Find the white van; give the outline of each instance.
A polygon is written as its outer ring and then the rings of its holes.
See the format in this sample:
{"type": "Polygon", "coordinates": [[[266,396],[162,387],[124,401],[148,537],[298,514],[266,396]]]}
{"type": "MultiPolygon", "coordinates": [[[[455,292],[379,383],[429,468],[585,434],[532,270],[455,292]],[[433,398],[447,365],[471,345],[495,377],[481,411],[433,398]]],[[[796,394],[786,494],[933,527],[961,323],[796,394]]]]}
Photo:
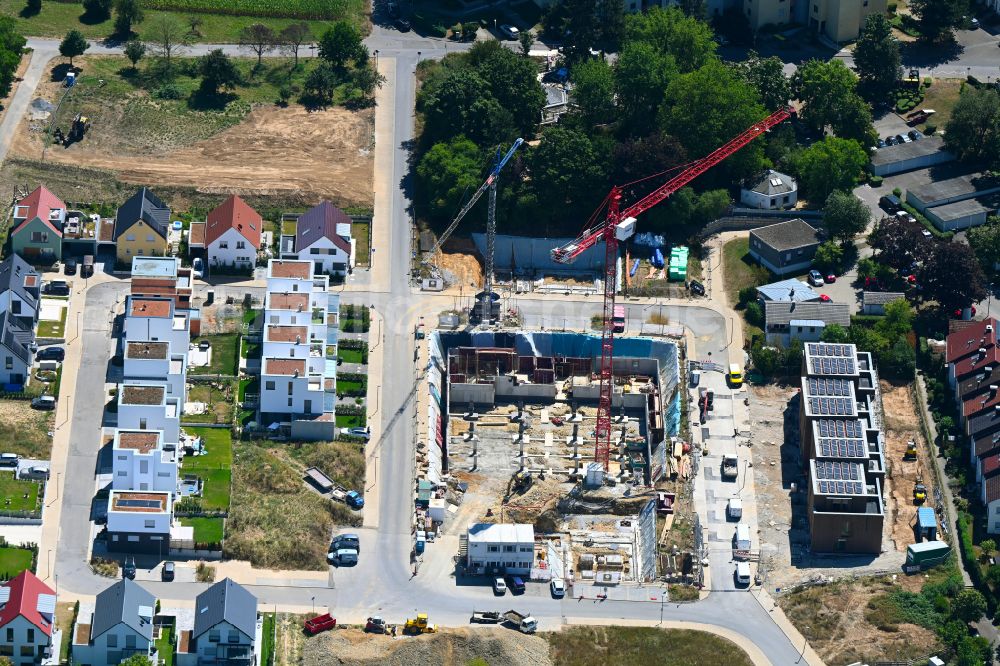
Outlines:
{"type": "Polygon", "coordinates": [[[737,585],[744,586],[749,586],[751,581],[751,573],[749,563],[745,562],[737,562],[735,567],[734,578],[737,585]]]}
{"type": "Polygon", "coordinates": [[[726,510],[727,520],[741,520],[743,508],[741,498],[733,497],[728,500],[727,508],[726,510]]]}
{"type": "Polygon", "coordinates": [[[749,551],[751,547],[750,534],[748,525],[740,523],[736,527],[733,539],[733,546],[735,550],[742,551],[749,551]]]}

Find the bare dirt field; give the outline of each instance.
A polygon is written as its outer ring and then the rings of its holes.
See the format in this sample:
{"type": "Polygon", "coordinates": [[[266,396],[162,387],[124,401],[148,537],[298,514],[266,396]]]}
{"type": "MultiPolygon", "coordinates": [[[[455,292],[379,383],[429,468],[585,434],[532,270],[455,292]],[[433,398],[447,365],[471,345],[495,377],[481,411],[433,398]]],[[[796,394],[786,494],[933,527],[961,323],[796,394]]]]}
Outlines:
{"type": "Polygon", "coordinates": [[[31,409],[29,401],[21,400],[2,400],[0,404],[0,448],[4,452],[16,453],[25,457],[44,460],[51,456],[51,437],[49,433],[54,429],[54,412],[38,411],[31,409]]]}
{"type": "MultiPolygon", "coordinates": [[[[344,206],[373,206],[373,157],[370,150],[372,111],[357,113],[338,108],[313,113],[296,106],[285,108],[262,106],[255,109],[239,124],[191,145],[159,155],[128,154],[115,151],[116,141],[95,131],[69,148],[53,147],[45,151],[45,162],[109,170],[121,181],[133,184],[192,187],[203,193],[239,193],[245,195],[280,195],[294,192],[311,199],[330,198],[344,206]]],[[[20,131],[11,152],[12,156],[41,161],[44,144],[41,133],[20,131]]]]}
{"type": "Polygon", "coordinates": [[[907,546],[915,541],[913,528],[917,507],[913,499],[914,485],[920,480],[928,489],[928,506],[932,505],[934,479],[928,468],[927,451],[910,386],[894,386],[882,381],[883,406],[885,414],[886,447],[885,454],[887,468],[886,511],[892,525],[892,537],[896,551],[905,551],[907,546]],[[918,460],[903,460],[907,444],[911,440],[917,442],[918,460]]]}
{"type": "Polygon", "coordinates": [[[358,629],[338,630],[324,633],[306,641],[302,663],[306,666],[325,666],[333,663],[349,666],[407,666],[414,664],[432,664],[444,666],[465,666],[472,663],[499,664],[506,666],[547,666],[551,664],[548,642],[544,638],[524,635],[509,629],[448,629],[435,634],[401,638],[366,634],[358,629]]]}
{"type": "Polygon", "coordinates": [[[839,666],[856,662],[872,663],[876,661],[905,660],[930,654],[940,646],[937,637],[931,630],[912,624],[898,624],[898,631],[884,631],[872,625],[866,618],[870,600],[880,594],[899,587],[913,592],[918,591],[925,578],[921,576],[908,577],[900,575],[894,584],[891,577],[862,579],[809,588],[780,597],[779,604],[796,626],[807,638],[809,643],[829,666],[839,666]]]}

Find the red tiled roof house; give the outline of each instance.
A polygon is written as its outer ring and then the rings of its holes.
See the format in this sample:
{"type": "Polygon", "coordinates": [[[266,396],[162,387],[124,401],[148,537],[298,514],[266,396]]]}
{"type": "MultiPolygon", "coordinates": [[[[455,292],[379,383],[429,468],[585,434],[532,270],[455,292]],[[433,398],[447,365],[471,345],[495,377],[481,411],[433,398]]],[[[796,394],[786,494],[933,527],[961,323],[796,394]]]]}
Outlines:
{"type": "MultiPolygon", "coordinates": [[[[58,653],[60,641],[54,640],[56,597],[55,592],[30,571],[26,571],[0,586],[0,655],[5,656],[18,666],[39,663],[50,657],[50,649],[58,653]]],[[[59,655],[55,654],[57,664],[59,655]]]]}
{"type": "Polygon", "coordinates": [[[189,250],[204,249],[209,267],[215,266],[246,270],[256,266],[257,252],[261,245],[263,220],[260,215],[238,196],[233,195],[209,213],[205,222],[192,223],[189,236],[189,250]]]}
{"type": "Polygon", "coordinates": [[[47,264],[61,260],[63,228],[66,218],[66,205],[55,195],[44,186],[40,186],[14,206],[11,236],[11,250],[30,263],[39,264],[47,264]]]}

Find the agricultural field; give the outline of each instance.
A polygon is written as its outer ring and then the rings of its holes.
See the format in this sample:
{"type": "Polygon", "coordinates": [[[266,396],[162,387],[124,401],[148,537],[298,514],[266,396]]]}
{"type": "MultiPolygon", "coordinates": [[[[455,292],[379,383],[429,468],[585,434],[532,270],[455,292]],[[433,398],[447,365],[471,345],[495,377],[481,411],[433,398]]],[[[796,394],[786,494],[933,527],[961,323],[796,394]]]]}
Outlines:
{"type": "MultiPolygon", "coordinates": [[[[279,32],[292,23],[306,21],[314,33],[320,33],[330,20],[348,20],[366,34],[370,31],[367,0],[149,0],[143,3],[145,18],[134,30],[142,35],[144,24],[148,25],[161,14],[172,15],[188,26],[188,16],[197,15],[201,22],[189,38],[196,42],[209,43],[237,43],[240,29],[255,23],[262,23],[279,32]]],[[[90,39],[101,39],[111,36],[114,31],[114,19],[99,20],[86,15],[80,2],[50,0],[43,3],[40,11],[36,14],[25,11],[26,0],[0,0],[0,14],[15,18],[20,31],[25,35],[43,37],[62,37],[71,29],[77,29],[90,39]]]]}
{"type": "MultiPolygon", "coordinates": [[[[23,182],[46,182],[53,191],[70,201],[106,202],[115,207],[137,185],[157,184],[157,193],[180,212],[187,200],[211,210],[220,200],[210,192],[236,191],[261,211],[312,207],[319,199],[328,198],[343,208],[369,210],[373,204],[372,108],[354,112],[338,106],[312,112],[293,100],[287,107],[279,104],[279,88],[300,89],[314,63],[307,62],[294,69],[291,58],[269,59],[257,70],[253,58],[235,58],[242,81],[232,92],[208,97],[200,93],[195,58],[175,58],[169,74],[158,59],[147,56],[134,71],[123,56],[90,56],[76,59],[81,71],[75,86],[67,91],[61,84],[67,66],[59,64],[37,89],[38,96],[55,104],[65,95],[57,113],[48,121],[24,119],[1,175],[23,182]],[[89,116],[92,125],[84,140],[66,148],[49,143],[44,131],[67,126],[76,112],[89,116]],[[179,201],[167,195],[179,189],[179,201]]],[[[346,94],[343,84],[334,101],[346,94]]]]}

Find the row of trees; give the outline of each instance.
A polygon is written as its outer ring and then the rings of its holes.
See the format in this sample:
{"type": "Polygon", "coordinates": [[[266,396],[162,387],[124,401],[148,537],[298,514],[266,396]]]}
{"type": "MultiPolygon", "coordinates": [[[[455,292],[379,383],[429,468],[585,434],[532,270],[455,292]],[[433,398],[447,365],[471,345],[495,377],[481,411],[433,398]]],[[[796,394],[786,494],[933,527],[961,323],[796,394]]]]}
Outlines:
{"type": "Polygon", "coordinates": [[[0,16],[0,98],[5,97],[10,92],[14,79],[15,73],[19,65],[26,40],[17,30],[15,19],[5,16],[0,16]]]}

